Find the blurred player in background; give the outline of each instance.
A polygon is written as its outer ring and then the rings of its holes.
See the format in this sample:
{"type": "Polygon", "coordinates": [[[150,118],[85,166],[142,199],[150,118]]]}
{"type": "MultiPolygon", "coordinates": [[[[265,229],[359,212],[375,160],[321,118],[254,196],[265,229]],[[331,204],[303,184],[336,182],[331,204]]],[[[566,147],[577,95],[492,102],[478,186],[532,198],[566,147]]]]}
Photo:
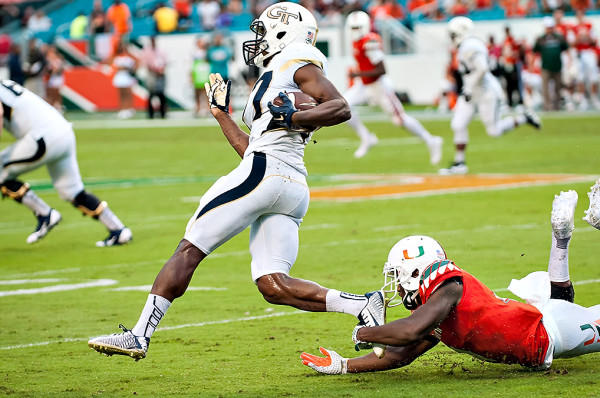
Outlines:
{"type": "Polygon", "coordinates": [[[242,43],[246,65],[256,65],[264,68],[251,93],[243,113],[243,120],[250,130],[250,135],[240,129],[229,113],[229,97],[231,82],[225,82],[220,74],[211,74],[206,89],[212,112],[229,142],[242,159],[240,165],[228,175],[221,178],[203,195],[197,210],[188,223],[185,234],[175,252],[158,274],[137,324],[130,331],[122,326],[123,333],[93,338],[87,344],[101,353],[127,355],[137,360],[145,357],[151,337],[173,300],[184,294],[199,263],[214,250],[250,226],[251,275],[258,289],[268,303],[291,306],[307,311],[323,311],[348,313],[358,317],[362,324],[375,325],[383,323],[383,294],[379,291],[358,296],[323,287],[310,281],[293,278],[289,274],[297,256],[299,243],[298,230],[309,204],[309,191],[306,181],[307,172],[303,160],[305,147],[317,127],[335,125],[350,119],[350,110],[345,100],[327,78],[327,59],[315,46],[317,25],[313,15],[305,8],[294,3],[283,2],[270,6],[250,25],[257,38],[242,43]],[[299,111],[284,93],[302,91],[316,99],[319,105],[309,110],[299,111]],[[280,107],[271,103],[278,95],[283,102],[280,107]]]}
{"type": "Polygon", "coordinates": [[[377,144],[378,140],[375,134],[371,133],[360,120],[356,111],[355,107],[370,101],[377,104],[392,117],[393,123],[403,127],[426,143],[429,151],[431,164],[436,165],[441,159],[443,141],[441,137],[431,135],[416,118],[406,114],[400,101],[396,95],[392,80],[386,73],[381,37],[376,33],[371,31],[371,19],[365,12],[357,11],[348,15],[346,26],[352,42],[354,56],[358,69],[350,71],[350,78],[354,79],[354,83],[345,94],[345,98],[352,110],[352,117],[348,122],[362,141],[354,155],[357,159],[365,156],[369,149],[377,144]]]}
{"type": "Polygon", "coordinates": [[[458,16],[449,21],[448,28],[452,42],[458,49],[457,54],[460,72],[462,76],[462,90],[454,109],[451,125],[454,134],[455,154],[453,163],[447,168],[439,170],[441,175],[468,173],[465,152],[469,141],[468,126],[477,111],[489,136],[498,137],[525,123],[529,124],[538,129],[542,126],[537,115],[531,110],[525,110],[522,114],[500,118],[500,108],[506,98],[501,85],[498,80],[490,71],[488,50],[483,41],[472,36],[473,23],[468,17],[458,16]]]}
{"type": "MultiPolygon", "coordinates": [[[[548,272],[534,272],[522,279],[512,281],[508,289],[517,296],[527,300],[527,304],[510,299],[500,298],[477,279],[448,260],[443,248],[432,238],[424,236],[410,236],[399,241],[392,249],[384,267],[385,283],[383,290],[393,295],[387,306],[402,304],[413,313],[408,317],[375,328],[356,326],[352,337],[358,348],[368,348],[371,341],[387,345],[386,354],[381,360],[371,353],[358,358],[345,359],[334,351],[320,348],[325,358],[306,353],[301,354],[304,364],[321,373],[337,374],[387,370],[406,366],[441,341],[455,350],[468,353],[480,359],[510,364],[517,363],[529,368],[540,370],[548,369],[555,358],[566,358],[600,351],[597,328],[600,316],[600,305],[587,308],[574,304],[574,288],[569,276],[568,251],[574,223],[574,213],[577,202],[577,192],[567,191],[555,196],[551,212],[552,239],[548,272]]],[[[590,191],[590,207],[585,218],[596,221],[596,228],[600,228],[600,180],[590,191]]]]}
{"type": "Polygon", "coordinates": [[[0,130],[4,127],[17,141],[0,152],[0,189],[3,197],[10,197],[33,211],[38,220],[37,228],[27,239],[27,243],[33,243],[45,237],[49,231],[61,221],[61,215],[35,194],[28,184],[16,179],[23,174],[45,165],[52,179],[53,185],[62,199],[70,202],[86,215],[98,220],[109,230],[109,236],[104,240],[95,243],[101,247],[119,245],[129,242],[132,237],[131,232],[110,209],[105,202],[85,190],[80,174],[76,156],[75,136],[71,125],[55,108],[33,93],[10,80],[1,80],[0,85],[0,100],[2,104],[0,111],[3,117],[0,121],[0,130]]]}
{"type": "Polygon", "coordinates": [[[573,46],[577,53],[576,59],[578,60],[578,71],[576,79],[576,101],[580,110],[587,110],[590,104],[597,110],[600,109],[600,102],[598,96],[598,87],[599,75],[597,38],[594,32],[592,23],[586,19],[584,10],[578,10],[576,13],[577,20],[575,25],[573,26],[574,38],[573,46]]]}

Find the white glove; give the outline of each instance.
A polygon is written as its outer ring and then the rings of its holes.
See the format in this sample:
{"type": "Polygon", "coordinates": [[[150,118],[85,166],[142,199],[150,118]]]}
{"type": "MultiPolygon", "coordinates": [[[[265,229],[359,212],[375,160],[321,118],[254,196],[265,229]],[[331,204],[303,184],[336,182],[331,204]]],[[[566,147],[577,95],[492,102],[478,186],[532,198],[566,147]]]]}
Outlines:
{"type": "Polygon", "coordinates": [[[325,358],[304,352],[301,355],[302,363],[307,366],[320,373],[329,374],[347,374],[347,363],[348,359],[342,357],[334,351],[320,347],[319,350],[325,356],[325,358]]]}
{"type": "Polygon", "coordinates": [[[355,345],[355,350],[357,351],[365,349],[369,349],[373,348],[373,344],[371,343],[362,341],[357,338],[357,334],[359,330],[367,326],[363,324],[359,324],[353,329],[352,339],[355,345]]]}
{"type": "Polygon", "coordinates": [[[209,83],[205,83],[205,88],[209,103],[211,108],[217,108],[229,114],[230,91],[231,81],[224,82],[224,80],[220,74],[216,73],[217,74],[209,74],[209,83]]]}

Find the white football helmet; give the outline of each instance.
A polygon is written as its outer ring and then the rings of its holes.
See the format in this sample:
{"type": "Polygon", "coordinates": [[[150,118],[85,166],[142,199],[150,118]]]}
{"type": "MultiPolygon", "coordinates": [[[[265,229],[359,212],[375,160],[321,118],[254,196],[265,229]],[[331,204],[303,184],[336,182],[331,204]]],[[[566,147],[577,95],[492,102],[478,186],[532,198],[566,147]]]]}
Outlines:
{"type": "Polygon", "coordinates": [[[288,2],[282,2],[271,5],[261,14],[259,18],[253,21],[249,28],[256,34],[255,39],[243,42],[243,51],[245,63],[249,65],[264,66],[263,62],[267,59],[283,50],[288,45],[292,43],[303,43],[314,45],[318,31],[317,23],[315,18],[309,10],[299,4],[288,2]]]}
{"type": "Polygon", "coordinates": [[[350,38],[354,42],[359,40],[371,32],[371,22],[370,18],[368,14],[362,11],[356,11],[349,14],[346,21],[346,28],[349,32],[350,38]]]}
{"type": "Polygon", "coordinates": [[[473,29],[474,25],[472,20],[466,17],[462,16],[458,16],[451,19],[448,23],[448,29],[452,43],[457,47],[461,44],[463,40],[470,36],[473,29]]]}
{"type": "Polygon", "coordinates": [[[435,240],[427,236],[409,236],[402,239],[395,244],[389,253],[388,260],[385,264],[383,270],[384,278],[384,285],[382,289],[386,296],[387,306],[390,307],[396,306],[403,303],[401,299],[394,301],[398,295],[398,285],[402,286],[406,294],[417,291],[419,287],[419,283],[421,275],[426,268],[435,261],[447,259],[446,253],[440,244],[435,240]]]}

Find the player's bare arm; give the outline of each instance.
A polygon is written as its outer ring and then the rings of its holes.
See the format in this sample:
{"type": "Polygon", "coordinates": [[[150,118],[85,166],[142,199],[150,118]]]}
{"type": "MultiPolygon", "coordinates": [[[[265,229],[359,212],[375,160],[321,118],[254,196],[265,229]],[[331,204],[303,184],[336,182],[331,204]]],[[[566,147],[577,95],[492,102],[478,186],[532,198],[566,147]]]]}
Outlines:
{"type": "Polygon", "coordinates": [[[383,75],[386,74],[385,63],[382,61],[374,65],[374,69],[368,70],[354,70],[350,72],[350,76],[351,78],[360,77],[378,77],[383,75]]]}
{"type": "Polygon", "coordinates": [[[211,112],[219,124],[223,133],[232,147],[233,147],[240,157],[242,158],[249,143],[249,135],[241,129],[229,114],[229,94],[231,83],[224,81],[220,74],[216,73],[209,76],[210,83],[206,83],[205,87],[211,112]]]}
{"type": "Polygon", "coordinates": [[[348,359],[347,366],[348,373],[355,373],[381,371],[394,369],[406,366],[410,364],[417,358],[435,346],[439,341],[431,335],[429,338],[403,347],[398,347],[388,346],[384,357],[380,359],[376,354],[372,352],[364,356],[355,358],[348,359]]]}
{"type": "Polygon", "coordinates": [[[358,330],[356,337],[359,341],[371,342],[401,347],[410,345],[423,340],[445,319],[453,308],[458,305],[462,296],[463,288],[462,284],[454,281],[449,281],[444,284],[435,292],[432,295],[427,302],[416,309],[409,317],[397,320],[381,326],[375,327],[364,327],[358,330]]]}
{"type": "Polygon", "coordinates": [[[351,116],[350,109],[346,101],[331,82],[325,76],[320,68],[313,64],[309,64],[297,70],[293,78],[300,90],[316,99],[319,105],[312,109],[300,112],[295,112],[292,116],[292,123],[298,125],[325,126],[330,126],[339,124],[349,120],[351,116]]]}

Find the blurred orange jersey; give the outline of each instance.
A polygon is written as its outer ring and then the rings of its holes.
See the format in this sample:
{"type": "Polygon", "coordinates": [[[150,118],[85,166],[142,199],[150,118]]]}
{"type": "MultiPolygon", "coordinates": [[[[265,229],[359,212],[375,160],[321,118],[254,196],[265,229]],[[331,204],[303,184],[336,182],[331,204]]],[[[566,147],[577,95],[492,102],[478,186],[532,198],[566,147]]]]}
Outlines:
{"type": "Polygon", "coordinates": [[[445,281],[454,278],[462,281],[463,293],[460,303],[454,307],[437,329],[437,336],[443,343],[452,348],[492,362],[515,363],[534,368],[541,366],[544,362],[549,343],[547,331],[543,325],[541,312],[533,306],[510,299],[499,298],[488,288],[473,276],[459,268],[450,259],[433,263],[422,274],[420,282],[420,295],[424,305],[431,296],[445,281]]]}
{"type": "MultiPolygon", "coordinates": [[[[355,59],[358,64],[358,68],[361,72],[374,70],[376,65],[383,61],[384,54],[383,51],[382,39],[377,33],[371,32],[359,40],[354,42],[353,43],[353,54],[355,59]]],[[[370,84],[376,81],[380,76],[361,76],[362,82],[365,84],[370,84]]]]}

